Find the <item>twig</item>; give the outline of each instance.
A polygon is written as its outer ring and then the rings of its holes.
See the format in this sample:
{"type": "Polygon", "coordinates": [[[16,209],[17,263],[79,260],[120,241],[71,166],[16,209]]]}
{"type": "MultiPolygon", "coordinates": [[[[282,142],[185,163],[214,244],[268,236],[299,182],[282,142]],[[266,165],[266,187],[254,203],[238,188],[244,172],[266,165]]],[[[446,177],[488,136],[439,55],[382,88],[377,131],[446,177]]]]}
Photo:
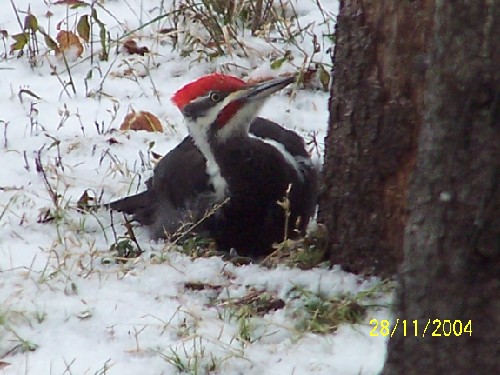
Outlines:
{"type": "Polygon", "coordinates": [[[37,151],[35,159],[36,169],[37,172],[41,174],[46,188],[55,207],[58,208],[59,205],[58,200],[57,194],[53,188],[51,186],[47,176],[46,172],[43,167],[41,159],[41,153],[43,150],[45,146],[41,146],[43,147],[37,151]]]}

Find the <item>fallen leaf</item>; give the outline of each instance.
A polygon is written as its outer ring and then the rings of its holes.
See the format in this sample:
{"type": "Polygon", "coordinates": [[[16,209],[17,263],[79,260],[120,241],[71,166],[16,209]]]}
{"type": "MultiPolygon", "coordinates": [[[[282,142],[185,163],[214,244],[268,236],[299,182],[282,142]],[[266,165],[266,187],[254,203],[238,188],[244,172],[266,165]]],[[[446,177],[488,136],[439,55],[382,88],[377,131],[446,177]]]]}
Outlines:
{"type": "Polygon", "coordinates": [[[84,5],[85,3],[84,1],[78,0],[59,0],[53,3],[56,5],[84,5]]]}
{"type": "Polygon", "coordinates": [[[140,47],[139,48],[136,41],[132,39],[128,39],[123,45],[123,50],[130,54],[137,54],[142,56],[146,55],[144,54],[150,52],[148,48],[144,46],[140,47]]]}
{"type": "Polygon", "coordinates": [[[96,202],[96,198],[88,194],[89,189],[86,189],[78,200],[77,203],[77,209],[79,212],[83,212],[87,211],[88,212],[97,210],[98,207],[95,202],[96,202]]]}
{"type": "Polygon", "coordinates": [[[79,35],[85,42],[89,42],[90,38],[90,29],[89,16],[87,15],[83,15],[79,20],[77,26],[77,31],[79,35]]]}
{"type": "Polygon", "coordinates": [[[11,363],[5,361],[1,361],[0,359],[0,370],[11,365],[11,363]]]}
{"type": "Polygon", "coordinates": [[[22,50],[24,47],[28,42],[28,33],[21,33],[13,35],[12,36],[13,40],[14,38],[15,43],[11,44],[10,49],[11,47],[11,52],[13,51],[22,50]]]}
{"type": "Polygon", "coordinates": [[[83,52],[83,46],[78,36],[72,32],[63,30],[58,32],[56,39],[58,43],[58,53],[64,53],[66,58],[72,60],[76,59],[76,58],[81,56],[83,52]]]}
{"type": "Polygon", "coordinates": [[[137,112],[134,110],[127,114],[123,122],[120,127],[120,130],[145,130],[151,132],[163,132],[163,128],[160,121],[156,116],[149,112],[145,111],[141,111],[137,112]]]}

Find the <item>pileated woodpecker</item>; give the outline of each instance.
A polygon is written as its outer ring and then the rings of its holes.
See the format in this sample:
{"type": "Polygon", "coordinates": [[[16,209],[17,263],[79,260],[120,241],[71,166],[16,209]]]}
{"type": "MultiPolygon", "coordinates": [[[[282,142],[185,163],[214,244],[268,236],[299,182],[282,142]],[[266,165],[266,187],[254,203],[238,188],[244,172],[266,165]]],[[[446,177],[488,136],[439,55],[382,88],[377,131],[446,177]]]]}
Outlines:
{"type": "Polygon", "coordinates": [[[241,255],[262,255],[270,252],[272,243],[283,241],[286,221],[288,237],[304,233],[308,223],[315,210],[318,187],[317,169],[313,165],[305,148],[303,139],[293,131],[287,130],[275,123],[256,116],[259,109],[270,95],[295,81],[293,77],[275,79],[267,82],[251,85],[235,77],[213,73],[186,85],[173,95],[172,100],[181,111],[185,119],[189,134],[177,147],[164,156],[155,168],[153,177],[146,182],[147,191],[110,203],[109,208],[131,214],[137,222],[150,227],[152,237],[159,238],[174,234],[184,222],[197,223],[215,205],[223,203],[212,215],[205,217],[195,229],[197,233],[204,234],[214,238],[219,248],[227,250],[234,248],[241,255]],[[285,220],[286,209],[279,204],[286,196],[289,202],[289,218],[285,220]]]}

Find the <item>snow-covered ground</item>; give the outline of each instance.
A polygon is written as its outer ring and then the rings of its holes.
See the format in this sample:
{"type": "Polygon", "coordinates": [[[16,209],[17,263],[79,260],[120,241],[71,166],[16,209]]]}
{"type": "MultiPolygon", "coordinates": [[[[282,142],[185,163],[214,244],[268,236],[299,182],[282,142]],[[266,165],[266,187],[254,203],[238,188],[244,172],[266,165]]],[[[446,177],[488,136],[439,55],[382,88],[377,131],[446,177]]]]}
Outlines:
{"type": "MultiPolygon", "coordinates": [[[[178,252],[167,244],[151,242],[140,228],[135,231],[144,254],[137,258],[116,263],[111,246],[125,233],[122,216],[103,211],[79,212],[76,204],[85,191],[103,203],[141,189],[154,166],[153,153],[164,155],[187,134],[180,115],[169,98],[180,86],[208,72],[219,71],[253,80],[295,72],[305,67],[331,63],[329,51],[338,1],[293,0],[287,13],[296,13],[302,33],[289,42],[284,42],[279,31],[271,31],[258,38],[239,29],[239,43],[229,42],[217,56],[208,57],[202,46],[211,42],[201,26],[181,12],[172,12],[179,1],[144,0],[140,1],[85,0],[83,6],[71,7],[75,1],[13,0],[0,3],[0,219],[0,373],[5,374],[289,374],[375,374],[382,368],[386,347],[386,337],[370,337],[370,318],[385,319],[390,315],[387,308],[369,308],[362,324],[343,324],[331,333],[319,334],[305,328],[307,298],[327,299],[358,295],[379,285],[380,279],[362,279],[334,267],[303,270],[281,266],[271,269],[255,265],[236,266],[217,257],[193,258],[178,252]],[[91,15],[90,2],[95,10],[91,40],[80,57],[67,55],[67,61],[47,50],[43,32],[55,40],[58,30],[74,31],[83,15],[91,15]],[[149,111],[159,117],[165,129],[164,133],[118,131],[119,126],[130,109],[149,111]],[[121,43],[109,43],[109,60],[100,61],[100,26],[115,40],[127,34],[151,52],[143,56],[123,53],[121,43]],[[28,9],[44,32],[37,31],[21,57],[18,50],[11,53],[12,36],[21,33],[28,9]],[[241,303],[255,292],[285,303],[258,314],[241,314],[241,303]]],[[[319,145],[310,149],[320,163],[328,116],[327,105],[328,95],[317,76],[298,88],[273,95],[260,114],[298,131],[309,141],[317,140],[319,145]]],[[[360,298],[360,303],[389,304],[391,295],[371,293],[373,298],[360,298]]],[[[280,30],[297,30],[296,23],[280,25],[280,30]]]]}

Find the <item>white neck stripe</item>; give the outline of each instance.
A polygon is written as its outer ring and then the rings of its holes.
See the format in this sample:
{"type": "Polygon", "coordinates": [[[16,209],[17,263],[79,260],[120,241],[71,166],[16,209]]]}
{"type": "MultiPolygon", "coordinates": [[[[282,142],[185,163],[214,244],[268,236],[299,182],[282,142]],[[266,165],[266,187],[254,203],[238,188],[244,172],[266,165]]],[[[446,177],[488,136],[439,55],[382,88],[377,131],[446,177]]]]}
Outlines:
{"type": "Polygon", "coordinates": [[[283,156],[286,162],[294,168],[297,173],[297,175],[301,181],[304,181],[304,170],[300,167],[306,165],[309,166],[312,162],[307,158],[300,156],[295,157],[287,150],[283,144],[273,139],[269,138],[264,138],[256,136],[250,132],[251,137],[259,140],[273,147],[279,151],[283,156]]]}
{"type": "Polygon", "coordinates": [[[209,182],[213,187],[215,191],[215,196],[218,201],[223,201],[226,197],[228,188],[227,181],[222,177],[220,169],[215,159],[215,157],[206,138],[206,134],[195,124],[191,124],[187,124],[195,144],[206,159],[206,172],[209,177],[209,182]]]}

